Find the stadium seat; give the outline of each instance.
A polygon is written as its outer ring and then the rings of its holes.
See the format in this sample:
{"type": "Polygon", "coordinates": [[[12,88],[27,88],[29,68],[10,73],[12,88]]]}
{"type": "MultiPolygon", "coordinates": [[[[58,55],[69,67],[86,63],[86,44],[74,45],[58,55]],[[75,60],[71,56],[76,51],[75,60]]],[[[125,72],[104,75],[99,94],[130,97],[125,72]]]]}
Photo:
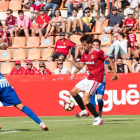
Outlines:
{"type": "Polygon", "coordinates": [[[11,61],[15,61],[20,60],[18,61],[25,60],[27,57],[27,51],[24,49],[15,49],[13,55],[13,60],[11,61]]]}
{"type": "Polygon", "coordinates": [[[49,37],[45,39],[43,36],[41,39],[41,45],[38,47],[46,47],[44,48],[49,47],[54,47],[54,37],[52,36],[49,37]]]}
{"type": "Polygon", "coordinates": [[[28,52],[28,59],[33,60],[37,60],[41,58],[41,50],[39,49],[29,49],[28,52]]]}
{"type": "Polygon", "coordinates": [[[32,48],[37,47],[40,45],[40,38],[38,37],[29,37],[27,42],[27,46],[24,47],[28,48],[32,48]]]}
{"type": "Polygon", "coordinates": [[[26,68],[26,62],[21,62],[21,66],[25,68],[26,68]]]}
{"type": "Polygon", "coordinates": [[[53,74],[54,72],[54,70],[57,69],[57,62],[45,62],[46,68],[49,69],[53,74]]]}
{"type": "Polygon", "coordinates": [[[63,66],[67,68],[71,74],[72,64],[72,63],[68,61],[64,62],[63,61],[63,66]]]}
{"type": "Polygon", "coordinates": [[[101,46],[106,46],[111,44],[112,42],[112,38],[111,34],[107,34],[103,35],[99,35],[99,39],[101,40],[101,46]]]}
{"type": "Polygon", "coordinates": [[[37,68],[38,70],[39,68],[39,62],[32,62],[33,66],[37,68]]]}
{"type": "Polygon", "coordinates": [[[14,37],[14,45],[13,43],[12,47],[8,47],[9,49],[20,48],[25,47],[26,43],[26,38],[24,37],[14,37]]]}
{"type": "Polygon", "coordinates": [[[10,1],[9,4],[9,9],[12,9],[13,11],[17,11],[21,9],[22,9],[22,1],[10,1]]]}
{"type": "Polygon", "coordinates": [[[47,60],[48,57],[52,55],[53,51],[53,49],[43,49],[43,53],[41,61],[42,60],[47,60]]]}
{"type": "Polygon", "coordinates": [[[80,40],[81,36],[82,35],[71,35],[70,38],[71,41],[77,44],[81,44],[80,40]]]}
{"type": "Polygon", "coordinates": [[[107,55],[109,48],[110,47],[101,47],[101,51],[102,49],[107,55]]]}
{"type": "Polygon", "coordinates": [[[8,61],[12,59],[12,50],[0,50],[0,61],[8,61]]]}
{"type": "Polygon", "coordinates": [[[0,11],[7,11],[9,8],[9,1],[0,1],[0,11]]]}
{"type": "Polygon", "coordinates": [[[3,62],[5,63],[1,63],[1,73],[5,75],[10,73],[12,69],[14,66],[14,65],[15,64],[11,63],[3,62]]]}

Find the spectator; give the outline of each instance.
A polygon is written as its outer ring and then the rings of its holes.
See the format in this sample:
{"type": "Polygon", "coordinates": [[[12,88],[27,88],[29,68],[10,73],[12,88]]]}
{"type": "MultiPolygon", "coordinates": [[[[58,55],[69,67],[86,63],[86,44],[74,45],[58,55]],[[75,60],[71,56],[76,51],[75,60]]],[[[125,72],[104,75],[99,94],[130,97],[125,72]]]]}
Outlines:
{"type": "Polygon", "coordinates": [[[98,20],[98,12],[100,4],[100,1],[102,0],[88,0],[86,3],[85,7],[87,7],[91,8],[91,6],[94,6],[95,12],[95,19],[98,20]]]}
{"type": "Polygon", "coordinates": [[[33,5],[34,5],[34,0],[22,0],[22,4],[25,9],[30,9],[30,6],[33,5]]]}
{"type": "Polygon", "coordinates": [[[65,0],[50,0],[50,2],[45,5],[44,10],[45,8],[45,14],[47,10],[48,11],[51,7],[52,8],[51,12],[49,16],[51,17],[49,18],[52,18],[54,14],[54,11],[60,7],[62,2],[63,1],[64,3],[65,0]]]}
{"type": "Polygon", "coordinates": [[[134,34],[129,34],[128,37],[128,53],[126,57],[127,60],[128,58],[128,60],[132,57],[130,56],[139,57],[140,53],[140,48],[136,40],[136,35],[134,34]]]}
{"type": "MultiPolygon", "coordinates": [[[[29,34],[33,33],[32,32],[34,33],[34,31],[31,20],[29,19],[30,18],[25,15],[24,14],[23,10],[19,10],[18,13],[19,17],[17,19],[17,23],[18,27],[16,28],[15,35],[16,37],[20,35],[25,35],[28,40],[29,34]]],[[[35,36],[34,34],[33,36],[35,36]]]]}
{"type": "Polygon", "coordinates": [[[120,57],[118,57],[117,60],[117,64],[115,68],[116,68],[116,72],[119,73],[126,73],[130,72],[128,66],[125,64],[123,64],[123,59],[120,57]]]}
{"type": "Polygon", "coordinates": [[[113,45],[111,45],[108,51],[108,55],[112,55],[111,54],[115,55],[115,59],[117,59],[118,55],[120,57],[124,57],[127,53],[127,39],[126,41],[124,34],[122,32],[118,32],[120,33],[117,33],[117,38],[119,39],[115,41],[113,45]]]}
{"type": "Polygon", "coordinates": [[[130,10],[135,10],[135,17],[137,20],[138,16],[138,9],[139,11],[138,7],[140,3],[140,1],[138,0],[132,0],[130,4],[130,10]]]}
{"type": "Polygon", "coordinates": [[[57,64],[58,68],[56,69],[55,69],[54,73],[57,74],[69,74],[69,72],[67,68],[63,66],[63,60],[58,60],[57,64]]]}
{"type": "Polygon", "coordinates": [[[114,32],[114,34],[118,32],[120,29],[122,23],[122,19],[120,15],[118,14],[117,9],[116,7],[112,7],[112,13],[111,13],[106,16],[104,16],[106,17],[102,19],[101,23],[100,27],[101,25],[101,32],[105,34],[106,33],[111,34],[109,33],[114,32]],[[110,22],[109,26],[104,28],[102,27],[105,20],[108,20],[106,19],[110,19],[110,22]]]}
{"type": "Polygon", "coordinates": [[[46,66],[44,62],[40,62],[39,65],[39,69],[36,73],[36,75],[50,75],[51,73],[51,71],[50,70],[46,68],[46,66]]]}
{"type": "Polygon", "coordinates": [[[139,59],[138,57],[134,57],[133,59],[132,72],[133,73],[139,73],[140,72],[140,68],[139,59]]]}
{"type": "Polygon", "coordinates": [[[10,34],[10,38],[12,42],[13,44],[14,42],[14,37],[15,27],[17,27],[17,17],[13,16],[13,11],[10,9],[8,9],[6,13],[7,17],[5,22],[7,33],[8,34],[10,34]]]}
{"type": "Polygon", "coordinates": [[[27,60],[26,63],[27,68],[25,69],[25,73],[23,74],[28,75],[35,75],[37,70],[37,68],[35,67],[33,67],[33,65],[31,61],[32,60],[27,60]]]}
{"type": "Polygon", "coordinates": [[[128,33],[128,31],[135,31],[137,27],[137,23],[135,18],[133,16],[133,11],[132,10],[130,11],[129,9],[128,14],[128,18],[125,19],[122,29],[120,29],[120,33],[122,30],[124,34],[128,33]]]}
{"type": "Polygon", "coordinates": [[[23,67],[21,67],[21,65],[20,61],[16,61],[15,64],[15,66],[12,70],[10,74],[11,75],[24,75],[25,71],[25,68],[23,67]]]}
{"type": "MultiPolygon", "coordinates": [[[[35,0],[34,5],[31,5],[30,7],[31,15],[31,19],[33,22],[34,18],[36,18],[39,10],[41,6],[41,0],[35,0]]],[[[47,0],[43,0],[43,8],[45,6],[47,2],[45,1],[47,0]]]]}
{"type": "Polygon", "coordinates": [[[2,23],[0,23],[0,46],[1,50],[3,50],[7,49],[8,45],[7,33],[4,29],[2,23]]]}
{"type": "MultiPolygon", "coordinates": [[[[118,12],[122,12],[122,8],[125,8],[126,6],[130,6],[130,4],[129,0],[117,0],[115,4],[118,10],[118,12]]],[[[132,0],[130,0],[130,1],[131,1],[132,0]]]]}
{"type": "Polygon", "coordinates": [[[39,10],[40,14],[41,15],[37,16],[36,21],[36,25],[37,23],[35,30],[34,31],[36,35],[39,34],[40,38],[44,35],[45,35],[46,31],[47,27],[48,29],[48,24],[50,20],[50,17],[46,14],[45,14],[43,6],[42,8],[41,6],[39,10]]]}
{"type": "Polygon", "coordinates": [[[76,30],[76,28],[79,34],[83,34],[83,28],[82,19],[81,18],[77,16],[78,10],[77,8],[73,8],[72,12],[73,16],[69,17],[67,20],[68,27],[67,31],[67,35],[69,36],[73,34],[75,34],[76,30]],[[73,32],[70,32],[70,31],[72,27],[73,25],[73,32]]]}
{"type": "MultiPolygon", "coordinates": [[[[78,74],[82,73],[86,73],[86,66],[85,66],[76,74],[80,73],[78,74]]],[[[73,74],[77,68],[73,65],[72,67],[71,74],[73,74]]],[[[76,58],[76,62],[79,63],[80,63],[80,58],[76,58]]]]}
{"type": "Polygon", "coordinates": [[[53,55],[52,55],[46,60],[50,61],[54,61],[55,59],[59,59],[64,60],[66,57],[69,51],[70,46],[71,47],[75,47],[76,45],[76,44],[72,42],[68,39],[65,38],[65,33],[64,32],[60,32],[60,35],[59,33],[60,38],[56,43],[56,44],[54,48],[53,55]]]}
{"type": "Polygon", "coordinates": [[[83,12],[83,16],[85,16],[85,2],[88,0],[70,0],[70,3],[68,3],[67,8],[67,14],[68,18],[72,16],[72,9],[75,8],[81,8],[82,7],[83,12]]]}
{"type": "Polygon", "coordinates": [[[54,17],[55,18],[50,19],[52,20],[50,21],[48,26],[47,29],[46,33],[45,38],[51,36],[52,33],[58,33],[62,31],[65,32],[66,25],[66,21],[64,19],[61,15],[61,12],[59,9],[55,10],[54,17]]]}
{"type": "MultiPolygon", "coordinates": [[[[85,34],[87,32],[92,32],[93,24],[94,26],[95,21],[94,17],[91,17],[91,12],[89,7],[85,8],[85,17],[82,18],[83,23],[82,21],[84,29],[85,34]]],[[[82,32],[83,32],[83,31],[82,30],[82,32]]]]}
{"type": "MultiPolygon", "coordinates": [[[[101,8],[102,18],[106,17],[105,16],[105,11],[108,1],[106,0],[101,0],[101,8]]],[[[112,0],[110,0],[110,14],[112,10],[112,0]]]]}

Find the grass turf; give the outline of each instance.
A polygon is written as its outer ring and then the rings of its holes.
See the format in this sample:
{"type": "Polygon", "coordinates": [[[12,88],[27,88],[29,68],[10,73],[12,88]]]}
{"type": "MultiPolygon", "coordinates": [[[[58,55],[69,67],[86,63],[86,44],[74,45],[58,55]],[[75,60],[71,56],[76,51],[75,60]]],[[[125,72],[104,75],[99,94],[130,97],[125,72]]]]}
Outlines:
{"type": "Polygon", "coordinates": [[[130,116],[127,115],[123,116],[103,116],[104,124],[105,125],[97,126],[90,126],[93,122],[93,116],[87,117],[78,118],[74,117],[40,117],[43,122],[49,127],[50,131],[42,131],[39,126],[30,119],[31,118],[25,117],[2,117],[0,118],[0,122],[2,126],[2,128],[0,131],[0,140],[139,140],[140,138],[140,116],[130,116]],[[12,132],[16,130],[19,132],[12,132]]]}

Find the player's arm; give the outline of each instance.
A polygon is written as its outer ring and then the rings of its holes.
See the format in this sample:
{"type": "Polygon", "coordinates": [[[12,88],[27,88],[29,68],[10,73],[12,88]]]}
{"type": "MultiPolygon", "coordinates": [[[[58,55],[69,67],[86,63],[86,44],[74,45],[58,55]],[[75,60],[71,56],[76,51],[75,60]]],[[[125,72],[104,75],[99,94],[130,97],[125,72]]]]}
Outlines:
{"type": "Polygon", "coordinates": [[[74,79],[75,74],[79,72],[81,70],[78,69],[77,68],[71,76],[71,80],[75,80],[74,79]]]}
{"type": "Polygon", "coordinates": [[[133,26],[135,27],[131,30],[134,31],[135,31],[137,27],[137,23],[133,26]]]}
{"type": "Polygon", "coordinates": [[[113,80],[117,80],[117,75],[115,67],[111,59],[112,58],[108,58],[106,61],[110,63],[110,66],[112,70],[113,75],[114,75],[112,79],[113,80]]]}

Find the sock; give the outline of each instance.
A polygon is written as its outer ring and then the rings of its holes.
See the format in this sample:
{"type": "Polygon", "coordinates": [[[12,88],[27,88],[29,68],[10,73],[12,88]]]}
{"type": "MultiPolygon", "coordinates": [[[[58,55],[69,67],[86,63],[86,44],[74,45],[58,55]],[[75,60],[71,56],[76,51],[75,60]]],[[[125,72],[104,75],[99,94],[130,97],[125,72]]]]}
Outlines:
{"type": "Polygon", "coordinates": [[[24,106],[22,110],[22,112],[23,112],[37,123],[40,125],[41,121],[35,114],[31,109],[25,106],[24,106]]]}
{"type": "Polygon", "coordinates": [[[89,103],[86,105],[88,109],[92,114],[94,117],[94,118],[98,117],[98,115],[94,107],[91,103],[89,103]]]}
{"type": "Polygon", "coordinates": [[[99,108],[99,111],[102,111],[103,107],[103,99],[97,99],[99,108]]]}
{"type": "Polygon", "coordinates": [[[96,108],[95,95],[95,94],[91,96],[90,99],[91,104],[96,108]]]}
{"type": "Polygon", "coordinates": [[[82,99],[78,93],[75,97],[74,95],[73,97],[81,109],[81,110],[85,110],[85,107],[83,103],[82,99]]]}

